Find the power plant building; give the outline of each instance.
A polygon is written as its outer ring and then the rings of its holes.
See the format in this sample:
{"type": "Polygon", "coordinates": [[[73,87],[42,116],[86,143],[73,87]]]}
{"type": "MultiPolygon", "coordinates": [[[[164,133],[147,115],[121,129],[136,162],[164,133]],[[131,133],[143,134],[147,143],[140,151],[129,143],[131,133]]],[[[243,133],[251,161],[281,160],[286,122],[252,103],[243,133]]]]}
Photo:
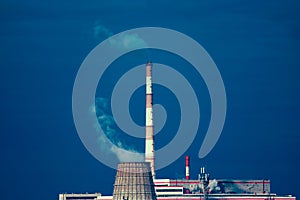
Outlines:
{"type": "Polygon", "coordinates": [[[137,162],[119,163],[113,191],[113,196],[103,196],[99,193],[91,194],[59,194],[59,200],[134,200],[200,200],[210,199],[219,200],[243,200],[247,199],[256,200],[296,200],[296,197],[289,195],[277,195],[270,190],[270,180],[243,180],[221,179],[211,179],[204,167],[201,167],[198,175],[198,179],[194,180],[190,180],[190,156],[185,156],[185,179],[157,179],[155,173],[154,129],[152,105],[152,63],[148,62],[146,65],[146,126],[145,149],[145,162],[137,162]]]}

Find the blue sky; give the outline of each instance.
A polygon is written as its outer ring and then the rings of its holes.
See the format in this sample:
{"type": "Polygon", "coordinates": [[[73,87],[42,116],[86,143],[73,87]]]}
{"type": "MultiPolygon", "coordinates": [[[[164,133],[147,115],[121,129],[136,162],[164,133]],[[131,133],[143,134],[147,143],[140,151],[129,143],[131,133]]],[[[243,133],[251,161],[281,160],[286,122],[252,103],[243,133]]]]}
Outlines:
{"type": "MultiPolygon", "coordinates": [[[[219,141],[211,153],[202,160],[198,159],[199,141],[202,141],[209,117],[209,101],[203,81],[197,82],[192,70],[182,71],[202,92],[197,94],[203,105],[203,123],[195,141],[185,153],[191,156],[191,176],[195,179],[201,165],[205,165],[213,178],[258,179],[262,178],[271,179],[271,190],[276,193],[300,195],[298,185],[300,164],[298,161],[300,140],[299,131],[300,111],[299,54],[300,38],[299,13],[300,3],[295,0],[257,1],[218,0],[212,1],[97,1],[12,1],[0,1],[0,53],[1,95],[0,116],[1,188],[2,198],[19,199],[25,196],[26,199],[55,199],[60,192],[100,192],[104,194],[112,194],[115,171],[103,165],[88,153],[78,137],[72,115],[72,90],[76,74],[83,60],[94,47],[110,35],[133,28],[151,26],[170,28],[181,32],[197,40],[208,52],[217,64],[226,88],[228,109],[224,129],[219,141]]],[[[182,178],[184,171],[184,156],[168,167],[157,172],[158,177],[182,178]]],[[[170,63],[181,62],[173,56],[162,52],[153,52],[150,57],[154,61],[170,63]]],[[[167,106],[169,101],[173,99],[176,105],[174,98],[166,89],[157,87],[156,101],[167,106]]],[[[142,88],[135,93],[133,100],[142,110],[144,98],[142,88]]],[[[143,115],[139,109],[132,109],[132,114],[137,123],[143,123],[143,115]]],[[[171,134],[160,135],[156,145],[162,146],[172,138],[171,134]]],[[[135,59],[135,54],[131,54],[123,61],[143,63],[142,59],[135,59]]],[[[173,131],[172,117],[165,129],[166,134],[173,131]]],[[[107,92],[112,85],[107,85],[107,92]]],[[[169,110],[177,111],[170,106],[169,110]]]]}

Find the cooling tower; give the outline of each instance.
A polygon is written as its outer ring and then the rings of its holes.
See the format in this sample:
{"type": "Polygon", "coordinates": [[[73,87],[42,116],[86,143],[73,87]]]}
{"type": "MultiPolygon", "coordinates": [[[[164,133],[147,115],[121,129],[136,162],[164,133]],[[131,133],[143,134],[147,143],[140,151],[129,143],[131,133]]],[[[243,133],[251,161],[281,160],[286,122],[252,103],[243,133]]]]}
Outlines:
{"type": "Polygon", "coordinates": [[[122,163],[119,163],[116,177],[114,187],[113,200],[156,200],[156,196],[155,193],[153,180],[150,165],[150,163],[146,162],[126,162],[122,163]]]}

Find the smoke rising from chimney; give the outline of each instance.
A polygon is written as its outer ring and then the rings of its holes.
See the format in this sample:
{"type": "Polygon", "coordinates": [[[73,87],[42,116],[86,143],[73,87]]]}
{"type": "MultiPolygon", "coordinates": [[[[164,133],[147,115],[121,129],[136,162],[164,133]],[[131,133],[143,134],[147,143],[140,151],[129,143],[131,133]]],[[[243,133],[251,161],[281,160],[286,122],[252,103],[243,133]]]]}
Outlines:
{"type": "Polygon", "coordinates": [[[108,28],[98,21],[99,22],[95,22],[95,24],[93,28],[93,37],[98,40],[99,40],[102,38],[108,38],[110,45],[115,48],[121,50],[128,50],[137,48],[141,48],[141,47],[145,48],[148,46],[144,40],[137,34],[120,34],[116,39],[110,38],[110,37],[115,34],[108,28]]]}
{"type": "MultiPolygon", "coordinates": [[[[137,151],[133,146],[129,146],[124,142],[120,140],[121,133],[118,132],[117,129],[115,122],[113,118],[108,112],[109,106],[108,101],[106,98],[98,97],[95,100],[95,105],[91,107],[90,111],[94,114],[96,111],[98,122],[94,122],[99,123],[102,130],[105,134],[105,135],[101,134],[99,130],[98,132],[99,132],[98,140],[100,144],[101,150],[106,151],[108,152],[106,153],[114,153],[117,157],[120,162],[131,162],[136,161],[134,162],[143,161],[144,159],[144,154],[140,152],[137,151]]],[[[96,127],[98,126],[93,126],[96,127]]]]}

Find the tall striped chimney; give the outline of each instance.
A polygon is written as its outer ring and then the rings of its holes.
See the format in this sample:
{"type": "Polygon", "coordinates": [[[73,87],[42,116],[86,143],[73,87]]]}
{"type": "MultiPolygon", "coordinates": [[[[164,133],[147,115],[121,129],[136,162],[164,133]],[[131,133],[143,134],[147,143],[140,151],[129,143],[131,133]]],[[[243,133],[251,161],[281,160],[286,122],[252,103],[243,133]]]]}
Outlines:
{"type": "Polygon", "coordinates": [[[152,175],[154,180],[155,178],[155,168],[154,161],[155,163],[154,150],[154,132],[153,119],[152,100],[152,64],[151,62],[147,62],[146,67],[146,131],[145,150],[145,162],[150,162],[151,169],[152,175]]]}

